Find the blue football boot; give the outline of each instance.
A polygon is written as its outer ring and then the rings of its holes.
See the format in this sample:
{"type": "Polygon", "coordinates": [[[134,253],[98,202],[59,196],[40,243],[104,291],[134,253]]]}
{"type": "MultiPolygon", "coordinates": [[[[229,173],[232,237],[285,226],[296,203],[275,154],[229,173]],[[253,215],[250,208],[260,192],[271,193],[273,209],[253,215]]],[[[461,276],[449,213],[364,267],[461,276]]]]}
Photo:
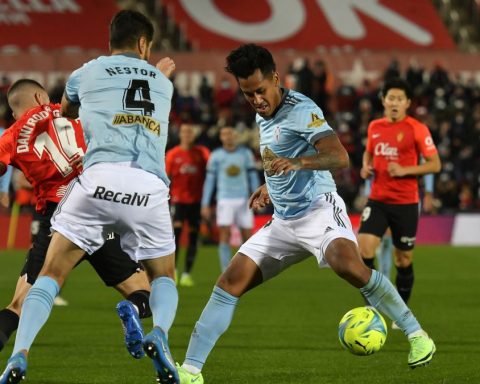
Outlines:
{"type": "Polygon", "coordinates": [[[144,356],[143,346],[142,343],[144,335],[142,324],[138,314],[133,304],[127,300],[123,300],[117,304],[116,310],[121,320],[124,333],[126,347],[128,351],[134,358],[139,359],[144,356]]]}
{"type": "Polygon", "coordinates": [[[145,352],[153,361],[154,365],[158,375],[157,382],[163,384],[180,384],[179,376],[169,349],[167,338],[164,332],[159,327],[155,327],[144,339],[143,344],[145,352]]]}
{"type": "Polygon", "coordinates": [[[0,384],[12,384],[19,383],[20,381],[25,379],[27,367],[27,360],[25,355],[23,352],[19,352],[14,355],[8,360],[6,369],[0,377],[0,384]]]}

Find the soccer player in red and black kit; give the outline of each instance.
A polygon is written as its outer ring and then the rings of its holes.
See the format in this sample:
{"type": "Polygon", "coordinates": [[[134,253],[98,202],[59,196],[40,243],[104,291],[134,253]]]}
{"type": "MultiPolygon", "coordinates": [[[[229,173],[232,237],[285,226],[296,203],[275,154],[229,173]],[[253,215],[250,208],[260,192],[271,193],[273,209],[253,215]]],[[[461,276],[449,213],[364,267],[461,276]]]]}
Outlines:
{"type": "MultiPolygon", "coordinates": [[[[0,175],[4,173],[8,163],[21,170],[32,185],[37,201],[35,219],[39,220],[39,228],[19,277],[13,299],[7,307],[0,311],[0,351],[13,332],[17,329],[22,303],[42,268],[50,241],[50,220],[60,201],[67,191],[70,181],[78,175],[82,157],[86,149],[80,121],[68,119],[60,116],[60,104],[51,104],[45,89],[34,80],[22,79],[14,83],[8,91],[8,102],[17,121],[0,137],[0,175]]],[[[109,233],[109,239],[101,249],[91,255],[85,255],[84,259],[90,263],[107,286],[115,287],[127,300],[126,310],[118,311],[123,323],[127,347],[132,355],[137,358],[143,355],[140,342],[143,334],[139,317],[149,317],[151,313],[149,305],[149,295],[150,287],[145,272],[121,250],[119,237],[109,233]],[[131,341],[139,339],[138,345],[128,345],[131,341]]]]}
{"type": "Polygon", "coordinates": [[[375,252],[387,228],[391,228],[393,242],[395,249],[395,265],[397,270],[396,285],[402,299],[407,303],[412,290],[414,279],[412,259],[419,217],[419,205],[418,176],[430,173],[438,173],[441,168],[440,158],[427,126],[406,114],[411,102],[411,92],[407,83],[399,78],[386,83],[381,91],[385,117],[371,122],[368,128],[368,137],[360,176],[365,179],[372,178],[372,184],[368,202],[362,214],[358,238],[359,247],[366,266],[373,268],[375,252]],[[420,155],[425,159],[424,163],[419,162],[420,155]]]}
{"type": "Polygon", "coordinates": [[[166,171],[171,181],[170,189],[171,203],[171,211],[173,218],[173,223],[176,246],[176,261],[178,257],[179,244],[184,222],[187,221],[189,230],[188,245],[185,261],[185,268],[179,281],[180,286],[192,287],[194,283],[190,273],[193,266],[197,251],[198,236],[201,218],[200,213],[200,204],[202,197],[203,186],[206,174],[206,166],[210,153],[206,147],[199,145],[194,145],[195,137],[194,127],[190,124],[184,123],[180,127],[179,134],[180,144],[167,152],[166,157],[166,171]]]}

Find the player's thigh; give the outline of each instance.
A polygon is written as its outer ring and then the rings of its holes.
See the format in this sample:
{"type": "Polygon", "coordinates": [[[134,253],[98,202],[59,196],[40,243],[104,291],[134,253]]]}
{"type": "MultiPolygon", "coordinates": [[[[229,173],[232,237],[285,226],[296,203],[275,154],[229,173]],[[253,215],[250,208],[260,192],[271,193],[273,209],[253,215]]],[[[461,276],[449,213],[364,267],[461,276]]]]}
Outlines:
{"type": "Polygon", "coordinates": [[[381,239],[388,228],[388,215],[387,206],[382,203],[370,200],[369,200],[361,215],[360,226],[358,233],[358,243],[362,256],[366,258],[374,257],[377,248],[381,239]]]}
{"type": "Polygon", "coordinates": [[[70,240],[58,232],[55,232],[52,237],[51,243],[48,249],[44,265],[40,273],[40,275],[48,276],[56,280],[60,287],[61,286],[72,269],[75,267],[85,254],[84,250],[80,248],[70,240]]]}
{"type": "Polygon", "coordinates": [[[390,205],[389,212],[389,225],[391,229],[393,244],[398,250],[408,251],[413,249],[415,245],[417,228],[418,227],[419,215],[418,204],[404,204],[400,205],[390,205]]]}
{"type": "Polygon", "coordinates": [[[321,195],[318,200],[314,202],[308,212],[300,218],[292,221],[291,225],[295,233],[298,242],[305,249],[314,255],[317,259],[319,267],[327,267],[328,263],[325,257],[326,251],[332,241],[336,239],[347,239],[356,245],[357,241],[343,200],[336,192],[332,192],[321,195]]]}
{"type": "MultiPolygon", "coordinates": [[[[86,260],[90,263],[104,283],[106,285],[111,287],[116,286],[127,280],[132,276],[137,274],[141,269],[141,265],[130,258],[122,249],[120,243],[120,237],[117,235],[112,233],[107,239],[102,247],[91,255],[86,255],[86,260]]],[[[137,289],[149,289],[149,284],[144,274],[145,280],[143,286],[137,289]]]]}
{"type": "Polygon", "coordinates": [[[33,237],[32,235],[33,240],[32,245],[27,254],[26,261],[19,276],[25,276],[27,281],[30,285],[34,284],[44,264],[47,252],[51,239],[51,227],[50,220],[55,209],[56,204],[49,204],[47,206],[47,210],[43,214],[35,213],[34,217],[37,224],[35,224],[37,231],[33,237]]]}
{"type": "Polygon", "coordinates": [[[186,205],[184,204],[178,203],[176,204],[171,204],[170,207],[170,213],[172,217],[173,225],[176,228],[181,228],[186,217],[186,205]]]}
{"type": "Polygon", "coordinates": [[[273,218],[246,241],[238,250],[238,254],[243,254],[252,260],[257,266],[261,272],[263,281],[266,281],[274,277],[292,265],[302,261],[311,256],[307,250],[299,244],[294,233],[284,220],[273,218]]]}

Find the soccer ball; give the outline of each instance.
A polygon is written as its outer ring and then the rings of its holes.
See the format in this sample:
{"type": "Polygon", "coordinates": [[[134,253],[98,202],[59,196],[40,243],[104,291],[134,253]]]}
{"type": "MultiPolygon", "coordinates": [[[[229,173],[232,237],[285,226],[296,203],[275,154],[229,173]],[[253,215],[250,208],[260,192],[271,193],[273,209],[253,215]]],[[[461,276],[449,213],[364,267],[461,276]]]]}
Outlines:
{"type": "Polygon", "coordinates": [[[342,318],[339,324],[339,340],[343,347],[354,354],[363,356],[372,354],[380,350],[385,342],[387,335],[387,327],[385,321],[380,313],[372,307],[358,307],[347,312],[342,318]]]}

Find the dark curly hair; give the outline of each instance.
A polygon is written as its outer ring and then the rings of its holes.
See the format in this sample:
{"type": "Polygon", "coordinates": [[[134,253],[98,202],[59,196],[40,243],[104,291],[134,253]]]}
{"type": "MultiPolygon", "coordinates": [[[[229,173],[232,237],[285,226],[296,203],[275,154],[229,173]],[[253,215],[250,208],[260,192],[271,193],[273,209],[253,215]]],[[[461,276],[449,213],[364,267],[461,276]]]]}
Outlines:
{"type": "Polygon", "coordinates": [[[259,68],[264,77],[271,77],[276,70],[276,65],[270,52],[266,48],[253,44],[245,44],[230,52],[226,59],[227,64],[225,68],[226,71],[232,74],[237,78],[247,78],[253,74],[259,68]]]}

